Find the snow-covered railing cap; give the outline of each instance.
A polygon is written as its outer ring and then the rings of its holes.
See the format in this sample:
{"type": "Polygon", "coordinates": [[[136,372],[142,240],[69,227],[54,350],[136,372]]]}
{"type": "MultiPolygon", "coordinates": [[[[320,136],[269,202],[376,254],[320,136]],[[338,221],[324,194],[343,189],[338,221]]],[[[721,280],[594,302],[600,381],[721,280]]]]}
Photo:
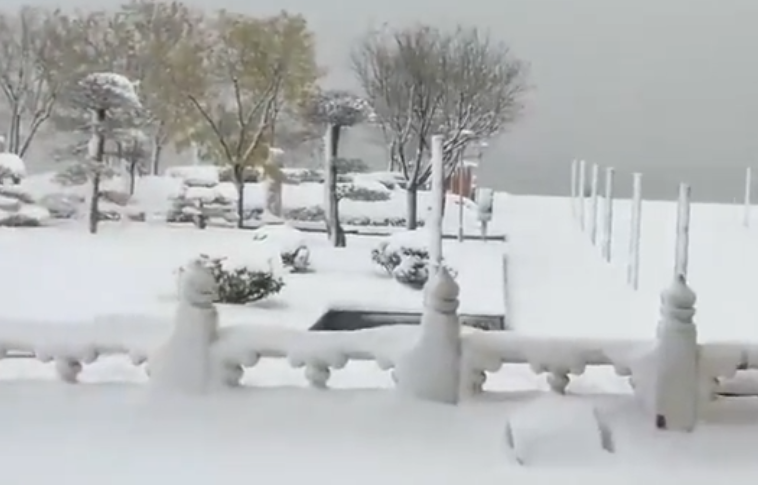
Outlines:
{"type": "Polygon", "coordinates": [[[459,287],[447,269],[442,265],[432,277],[428,283],[425,290],[425,295],[426,305],[439,312],[444,313],[454,313],[457,309],[459,305],[458,299],[459,293],[459,287]]]}
{"type": "Polygon", "coordinates": [[[661,293],[661,313],[664,318],[676,320],[685,323],[692,323],[692,319],[695,313],[694,307],[697,300],[695,292],[686,284],[685,276],[681,274],[675,277],[671,285],[661,293]]]}

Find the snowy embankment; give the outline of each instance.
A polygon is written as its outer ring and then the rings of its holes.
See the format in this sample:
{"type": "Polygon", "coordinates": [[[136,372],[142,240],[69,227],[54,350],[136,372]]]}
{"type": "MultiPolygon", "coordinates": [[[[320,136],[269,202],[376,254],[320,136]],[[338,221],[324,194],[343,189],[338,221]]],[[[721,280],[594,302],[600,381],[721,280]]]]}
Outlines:
{"type": "MultiPolygon", "coordinates": [[[[207,202],[213,201],[221,202],[233,212],[238,196],[234,183],[228,182],[218,182],[218,169],[214,167],[179,167],[194,169],[188,172],[176,169],[170,172],[168,176],[150,176],[140,177],[135,184],[135,192],[129,203],[129,212],[134,213],[144,213],[149,220],[165,220],[179,197],[186,196],[185,185],[186,181],[209,175],[201,173],[200,168],[215,174],[215,183],[208,187],[202,187],[202,198],[207,202]]],[[[375,174],[356,174],[353,186],[369,191],[384,193],[387,200],[357,200],[345,199],[340,202],[340,217],[347,229],[358,227],[371,227],[379,230],[405,227],[407,200],[406,191],[395,186],[391,189],[386,188],[381,181],[388,177],[386,173],[379,172],[375,174]]],[[[323,222],[323,184],[314,182],[286,183],[282,186],[283,218],[317,226],[323,222]]],[[[55,178],[55,174],[48,173],[28,177],[20,187],[38,199],[46,199],[57,206],[68,204],[82,212],[90,191],[87,184],[61,185],[55,178]]],[[[244,209],[252,224],[263,216],[265,202],[265,183],[246,183],[244,209]]],[[[459,215],[459,200],[457,196],[448,195],[444,224],[445,234],[457,234],[459,215]]],[[[463,223],[465,233],[478,235],[480,231],[476,204],[464,198],[463,223]]],[[[418,194],[418,219],[422,225],[431,209],[431,194],[421,190],[418,194]]],[[[123,191],[127,183],[120,176],[103,181],[103,190],[107,192],[123,191]]],[[[110,210],[110,203],[105,200],[105,210],[110,210]]]]}

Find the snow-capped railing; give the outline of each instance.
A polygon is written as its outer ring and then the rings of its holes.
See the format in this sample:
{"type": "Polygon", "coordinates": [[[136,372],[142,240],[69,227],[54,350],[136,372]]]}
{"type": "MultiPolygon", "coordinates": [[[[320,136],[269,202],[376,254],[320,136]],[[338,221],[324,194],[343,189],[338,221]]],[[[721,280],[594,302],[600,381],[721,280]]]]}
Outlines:
{"type": "Polygon", "coordinates": [[[238,385],[246,368],[254,367],[262,359],[286,359],[293,368],[303,368],[306,379],[315,388],[326,388],[332,371],[354,361],[375,361],[381,369],[392,371],[398,391],[422,399],[451,403],[481,391],[488,373],[496,372],[505,364],[528,364],[537,373],[546,373],[551,390],[564,393],[572,375],[581,375],[588,366],[612,366],[619,375],[633,377],[635,393],[661,428],[689,430],[696,426],[698,407],[713,396],[719,378],[729,378],[742,369],[758,369],[758,345],[740,343],[697,344],[696,328],[693,322],[695,295],[680,277],[662,294],[661,317],[656,337],[648,341],[592,340],[532,337],[504,331],[498,332],[462,328],[457,316],[458,286],[443,268],[431,280],[425,292],[425,309],[420,326],[392,326],[359,331],[323,332],[249,326],[219,327],[215,305],[215,281],[198,264],[183,273],[178,308],[173,328],[147,323],[107,322],[72,326],[4,325],[0,327],[0,358],[27,356],[54,363],[59,377],[73,384],[84,366],[96,362],[100,356],[125,355],[136,365],[148,363],[151,387],[178,392],[212,392],[213,388],[238,385]]]}
{"type": "Polygon", "coordinates": [[[555,392],[563,394],[570,381],[570,375],[582,375],[588,366],[612,366],[619,376],[631,376],[634,359],[652,347],[652,341],[596,340],[577,340],[562,338],[545,338],[519,335],[509,332],[482,332],[464,336],[464,366],[468,381],[468,391],[475,394],[481,392],[488,373],[498,372],[504,364],[528,364],[536,374],[546,373],[549,386],[555,392]]]}

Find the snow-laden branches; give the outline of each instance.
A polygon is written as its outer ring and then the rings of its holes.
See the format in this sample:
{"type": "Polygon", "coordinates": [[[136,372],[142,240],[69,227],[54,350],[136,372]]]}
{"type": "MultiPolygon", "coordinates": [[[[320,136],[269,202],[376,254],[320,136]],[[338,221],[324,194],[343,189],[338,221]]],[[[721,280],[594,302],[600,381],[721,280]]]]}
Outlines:
{"type": "Polygon", "coordinates": [[[521,99],[526,90],[526,65],[512,55],[507,45],[496,41],[474,28],[448,31],[426,26],[415,27],[369,34],[352,54],[352,67],[365,94],[375,111],[376,119],[384,134],[393,159],[401,168],[411,188],[425,183],[430,175],[429,153],[431,135],[445,134],[443,159],[451,165],[460,151],[473,139],[490,139],[502,133],[508,125],[517,119],[522,109],[521,99]]]}
{"type": "Polygon", "coordinates": [[[340,90],[331,90],[318,93],[311,102],[307,114],[308,117],[312,122],[323,125],[331,125],[345,127],[349,127],[354,126],[370,119],[374,116],[373,110],[367,100],[349,92],[340,90]]]}
{"type": "Polygon", "coordinates": [[[49,119],[61,91],[68,81],[72,66],[67,60],[68,52],[73,44],[71,40],[73,32],[69,18],[58,10],[50,11],[35,7],[23,7],[14,14],[0,11],[0,89],[1,99],[7,107],[7,150],[23,156],[41,127],[49,119]]]}
{"type": "Polygon", "coordinates": [[[72,91],[71,96],[72,102],[80,108],[96,111],[100,110],[107,111],[118,109],[140,109],[142,106],[135,87],[133,83],[123,75],[107,72],[90,73],[79,81],[72,91]]]}

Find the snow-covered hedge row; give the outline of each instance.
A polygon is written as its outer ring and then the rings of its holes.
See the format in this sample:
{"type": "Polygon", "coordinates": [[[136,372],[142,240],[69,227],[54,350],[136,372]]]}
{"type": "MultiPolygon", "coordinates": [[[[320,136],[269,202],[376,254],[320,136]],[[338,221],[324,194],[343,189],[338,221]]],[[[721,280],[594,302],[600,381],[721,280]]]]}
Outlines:
{"type": "Polygon", "coordinates": [[[0,226],[9,227],[37,227],[42,225],[48,221],[51,217],[50,212],[44,207],[38,204],[34,196],[18,186],[10,186],[0,185],[0,226]]]}
{"type": "MultiPolygon", "coordinates": [[[[385,238],[372,250],[371,257],[372,261],[383,269],[397,281],[416,289],[422,289],[429,277],[430,257],[427,243],[428,235],[426,230],[416,230],[399,232],[385,238]]],[[[455,276],[456,272],[448,267],[451,275],[455,276]]]]}
{"type": "MultiPolygon", "coordinates": [[[[284,277],[287,272],[304,272],[310,269],[310,251],[301,232],[287,225],[286,224],[265,226],[253,232],[251,247],[240,248],[240,254],[223,256],[203,254],[198,256],[198,260],[210,269],[219,286],[216,301],[220,303],[235,304],[245,304],[254,302],[278,293],[285,287],[284,277]]],[[[183,269],[179,268],[178,273],[181,279],[183,269]]]]}

